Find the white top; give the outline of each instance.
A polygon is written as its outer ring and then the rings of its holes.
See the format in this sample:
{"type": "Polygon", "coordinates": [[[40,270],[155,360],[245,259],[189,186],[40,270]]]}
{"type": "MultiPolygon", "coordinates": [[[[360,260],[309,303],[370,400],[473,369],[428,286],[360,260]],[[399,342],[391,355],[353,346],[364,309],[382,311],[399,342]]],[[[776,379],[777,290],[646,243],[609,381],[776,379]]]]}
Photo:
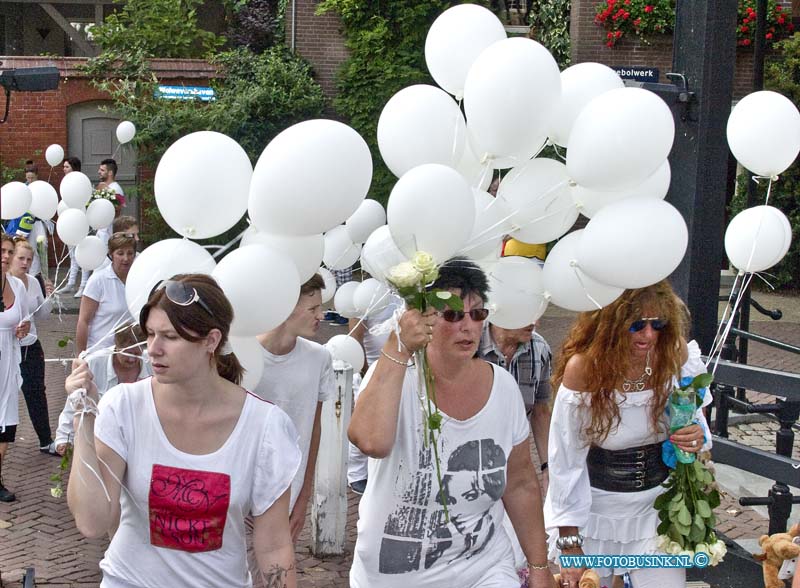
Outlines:
{"type": "Polygon", "coordinates": [[[87,345],[87,350],[93,351],[99,348],[113,345],[114,331],[123,324],[127,322],[135,322],[129,311],[125,296],[125,287],[110,264],[92,273],[83,292],[83,296],[87,297],[99,303],[97,310],[89,326],[87,345]]]}
{"type": "Polygon", "coordinates": [[[285,355],[275,355],[262,347],[264,369],[260,380],[253,391],[263,399],[273,402],[290,416],[299,434],[299,446],[302,453],[302,463],[292,483],[290,510],[293,507],[304,482],[309,453],[314,420],[318,402],[324,402],[333,395],[334,383],[331,357],[327,349],[317,343],[298,337],[294,349],[285,355]]]}
{"type": "MultiPolygon", "coordinates": [[[[369,481],[359,507],[358,533],[350,579],[352,588],[420,588],[452,586],[471,587],[484,585],[487,576],[505,575],[513,580],[517,579],[509,538],[502,530],[504,515],[502,499],[506,485],[506,460],[515,446],[528,442],[529,426],[517,384],[508,372],[493,365],[493,383],[487,403],[473,417],[462,421],[444,415],[439,444],[439,453],[450,521],[445,523],[432,446],[423,444],[423,417],[418,396],[418,376],[416,368],[408,368],[403,384],[397,426],[397,437],[390,454],[384,459],[369,459],[369,481]]],[[[362,388],[367,385],[374,370],[374,364],[365,377],[362,388]]]]}
{"type": "Polygon", "coordinates": [[[15,299],[12,306],[0,313],[0,431],[4,432],[6,426],[19,424],[18,405],[18,397],[22,382],[20,370],[21,353],[19,340],[15,336],[16,328],[28,313],[27,297],[24,285],[20,280],[6,273],[2,280],[7,280],[14,294],[15,299]]]}
{"type": "MultiPolygon", "coordinates": [[[[89,370],[93,374],[99,397],[102,398],[106,391],[119,384],[118,378],[113,366],[113,355],[115,348],[111,346],[93,354],[87,360],[89,370]]],[[[55,440],[55,446],[67,443],[72,443],[74,436],[74,422],[75,410],[67,397],[64,408],[59,417],[55,440]]],[[[142,355],[141,365],[137,381],[153,375],[151,369],[146,350],[142,355]]]]}
{"type": "Polygon", "coordinates": [[[32,274],[27,274],[27,280],[28,284],[26,294],[28,309],[28,313],[33,312],[33,314],[29,319],[31,323],[29,334],[20,341],[20,346],[28,346],[34,343],[38,338],[35,320],[43,320],[48,319],[52,309],[51,299],[46,300],[38,280],[32,274]]]}
{"type": "Polygon", "coordinates": [[[287,489],[300,463],[296,432],[289,418],[278,408],[248,393],[239,419],[232,433],[220,449],[207,455],[191,455],[178,450],[170,443],[161,426],[156,410],[151,387],[152,377],[133,384],[122,384],[111,389],[102,398],[95,428],[95,436],[116,452],[127,464],[120,501],[121,509],[120,524],[100,565],[103,572],[102,588],[187,586],[209,588],[229,587],[246,588],[252,585],[246,562],[245,515],[262,515],[287,489]]]}
{"type": "MultiPolygon", "coordinates": [[[[585,537],[583,549],[586,554],[599,555],[626,555],[659,553],[657,538],[658,515],[653,505],[656,497],[665,490],[661,485],[645,491],[620,493],[601,490],[590,486],[586,459],[590,446],[584,435],[589,416],[588,407],[582,405],[582,393],[570,389],[561,384],[553,408],[548,447],[548,456],[550,484],[544,507],[545,524],[550,540],[550,558],[556,560],[558,553],[555,544],[559,526],[576,526],[585,537]]],[[[661,430],[656,432],[651,429],[650,407],[653,397],[653,389],[639,392],[617,393],[621,419],[619,426],[598,446],[608,450],[618,450],[665,441],[670,419],[664,414],[661,430]]],[[[693,376],[706,371],[696,341],[689,342],[689,358],[682,367],[681,376],[693,376]]],[[[710,449],[711,438],[702,410],[698,409],[696,417],[706,432],[707,441],[702,450],[710,449]]],[[[704,396],[703,407],[712,401],[710,391],[704,396]]],[[[606,569],[595,569],[602,577],[613,572],[606,569]]],[[[619,568],[612,573],[620,574],[630,570],[619,568]]]]}
{"type": "Polygon", "coordinates": [[[363,320],[366,331],[363,337],[363,345],[367,366],[371,365],[380,357],[380,353],[391,332],[388,330],[384,333],[376,335],[371,332],[372,328],[383,323],[391,318],[396,309],[402,307],[403,301],[392,295],[391,301],[388,306],[374,316],[370,315],[363,320]]]}

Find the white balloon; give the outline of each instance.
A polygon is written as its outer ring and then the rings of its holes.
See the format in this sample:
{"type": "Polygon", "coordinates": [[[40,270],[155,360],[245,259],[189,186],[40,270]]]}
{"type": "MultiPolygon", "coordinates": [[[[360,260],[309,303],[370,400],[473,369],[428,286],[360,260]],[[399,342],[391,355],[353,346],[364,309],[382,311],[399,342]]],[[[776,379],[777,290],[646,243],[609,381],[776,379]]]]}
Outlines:
{"type": "Polygon", "coordinates": [[[342,361],[352,366],[354,372],[360,371],[363,367],[365,359],[364,351],[358,341],[352,337],[344,334],[334,336],[325,344],[325,348],[329,351],[333,359],[342,361]]]}
{"type": "Polygon", "coordinates": [[[548,50],[535,41],[525,38],[510,38],[496,43],[483,51],[470,69],[466,80],[464,96],[465,111],[474,151],[482,159],[485,154],[495,159],[491,164],[496,168],[519,166],[535,155],[546,140],[547,126],[552,108],[559,100],[561,83],[557,64],[548,50]]]}
{"type": "Polygon", "coordinates": [[[573,125],[581,110],[595,97],[607,91],[624,87],[624,83],[618,74],[608,66],[599,63],[585,62],[569,67],[560,73],[561,81],[561,96],[552,113],[548,126],[548,135],[552,142],[564,147],[568,147],[568,141],[573,125]]]}
{"type": "Polygon", "coordinates": [[[255,337],[242,337],[230,336],[229,341],[230,345],[235,355],[244,369],[244,374],[242,379],[241,386],[247,390],[252,391],[259,382],[263,373],[264,365],[262,346],[255,337]]]}
{"type": "Polygon", "coordinates": [[[128,121],[123,121],[118,124],[116,131],[116,137],[120,144],[124,144],[130,142],[134,138],[136,131],[136,127],[132,122],[128,121]]]}
{"type": "Polygon", "coordinates": [[[578,247],[584,230],[577,230],[561,238],[551,250],[546,259],[543,270],[543,279],[546,296],[549,296],[550,302],[562,308],[577,312],[596,310],[610,304],[624,292],[624,288],[607,285],[594,279],[584,272],[578,261],[578,247]]]}
{"type": "Polygon", "coordinates": [[[109,226],[113,222],[115,215],[115,210],[114,206],[109,200],[103,199],[96,199],[90,203],[86,211],[86,217],[91,227],[96,230],[109,226]]]}
{"type": "Polygon", "coordinates": [[[45,152],[45,158],[47,162],[50,166],[57,166],[63,161],[64,157],[64,150],[60,145],[56,144],[52,144],[48,146],[45,152]]]}
{"type": "Polygon", "coordinates": [[[492,197],[489,193],[472,188],[472,192],[475,205],[475,219],[471,235],[464,247],[459,251],[459,255],[464,255],[473,259],[482,259],[500,250],[504,236],[513,230],[510,220],[512,213],[503,200],[492,197]]]}
{"type": "Polygon", "coordinates": [[[37,180],[28,185],[32,198],[29,210],[36,217],[40,219],[47,220],[51,219],[56,213],[59,201],[57,192],[54,187],[45,181],[37,180]]]}
{"type": "Polygon", "coordinates": [[[344,225],[339,225],[326,232],[324,236],[324,252],[322,260],[326,267],[333,270],[342,270],[351,267],[358,259],[361,253],[361,246],[352,242],[344,225]]]}
{"type": "Polygon", "coordinates": [[[545,243],[556,239],[567,232],[577,220],[579,212],[573,201],[565,165],[558,161],[546,158],[536,158],[517,168],[512,169],[500,184],[497,195],[514,214],[510,220],[516,229],[510,234],[517,239],[526,243],[545,243]]]}
{"type": "Polygon", "coordinates": [[[418,251],[428,252],[439,263],[446,261],[457,251],[463,247],[470,235],[474,222],[474,202],[471,190],[461,175],[451,168],[438,164],[426,164],[417,167],[405,174],[395,185],[390,195],[387,210],[387,217],[392,236],[399,249],[409,257],[418,251]]]}
{"type": "Polygon", "coordinates": [[[250,226],[241,240],[241,247],[257,244],[265,245],[276,251],[288,256],[296,265],[301,284],[306,282],[316,273],[323,258],[324,246],[324,239],[322,234],[295,236],[261,232],[250,226]]]}
{"type": "Polygon", "coordinates": [[[688,242],[688,229],[682,216],[672,205],[662,200],[647,198],[633,198],[611,204],[600,210],[589,222],[584,230],[579,246],[578,257],[582,270],[597,280],[610,285],[625,288],[640,288],[651,285],[667,277],[677,268],[685,253],[688,242]]]}
{"type": "Polygon", "coordinates": [[[332,273],[327,268],[321,267],[316,270],[317,272],[323,279],[325,286],[321,293],[321,302],[326,303],[333,299],[337,288],[336,280],[332,273]]]}
{"type": "Polygon", "coordinates": [[[57,209],[57,213],[59,216],[64,212],[62,211],[69,209],[70,207],[63,199],[58,202],[57,209]]]}
{"type": "Polygon", "coordinates": [[[85,213],[81,210],[73,208],[69,208],[59,215],[56,225],[56,231],[62,242],[68,245],[76,245],[82,241],[88,234],[89,228],[89,223],[85,213]]]}
{"type": "Polygon", "coordinates": [[[87,236],[77,244],[75,252],[76,261],[81,268],[86,271],[90,271],[98,268],[104,263],[107,258],[108,252],[108,247],[101,239],[95,236],[87,236]]]}
{"type": "Polygon", "coordinates": [[[377,140],[381,155],[388,168],[399,177],[414,167],[427,163],[439,163],[453,167],[460,159],[464,148],[466,133],[466,124],[458,104],[447,94],[434,86],[419,84],[402,89],[391,97],[382,110],[377,127],[377,140]]]}
{"type": "Polygon", "coordinates": [[[769,91],[759,91],[747,95],[737,103],[730,115],[727,126],[727,137],[730,148],[736,158],[745,168],[758,175],[773,177],[780,174],[792,164],[800,151],[800,113],[792,101],[777,92],[769,91]]]}
{"type": "Polygon", "coordinates": [[[93,189],[91,181],[84,173],[75,171],[65,175],[60,184],[60,191],[62,199],[71,208],[79,209],[83,211],[92,194],[93,189]]]}
{"type": "Polygon", "coordinates": [[[294,309],[299,299],[301,282],[295,265],[289,257],[273,250],[264,245],[256,244],[234,250],[220,261],[212,273],[233,306],[234,318],[231,328],[231,333],[238,336],[254,336],[273,329],[286,320],[294,309]]]}
{"type": "Polygon", "coordinates": [[[356,281],[351,281],[345,283],[338,287],[334,297],[334,307],[339,314],[347,318],[355,318],[359,315],[353,300],[356,288],[361,284],[356,281]]]}
{"type": "Polygon", "coordinates": [[[246,212],[252,167],[248,156],[238,143],[226,135],[211,131],[200,131],[184,136],[171,145],[163,155],[157,167],[154,182],[154,191],[157,206],[167,224],[180,235],[200,239],[213,237],[222,233],[234,226],[246,212]]]}
{"type": "Polygon", "coordinates": [[[758,272],[763,271],[777,264],[786,254],[790,246],[792,234],[789,220],[783,212],[772,206],[762,205],[743,210],[732,219],[725,233],[725,250],[732,265],[743,272],[758,272]]]}
{"type": "Polygon", "coordinates": [[[298,235],[322,233],[342,223],[355,212],[367,193],[372,179],[372,161],[368,146],[358,133],[346,125],[337,121],[318,119],[301,122],[283,131],[267,145],[256,164],[251,185],[248,210],[252,222],[262,231],[298,235]]]}
{"type": "Polygon", "coordinates": [[[211,274],[216,264],[215,260],[208,251],[198,244],[186,239],[171,238],[159,241],[149,246],[136,257],[129,271],[125,286],[125,292],[128,309],[133,317],[138,317],[152,290],[157,284],[176,275],[192,273],[211,274]]]}
{"type": "Polygon", "coordinates": [[[388,225],[384,225],[375,230],[368,238],[362,249],[361,256],[361,265],[362,269],[381,282],[386,283],[386,273],[392,268],[408,259],[404,253],[398,248],[393,239],[388,225]]]}
{"type": "Polygon", "coordinates": [[[450,8],[442,13],[434,22],[428,32],[425,44],[425,58],[429,72],[439,86],[460,99],[464,93],[464,84],[470,67],[482,51],[494,43],[507,37],[502,23],[492,12],[485,8],[474,4],[462,4],[450,8]]]}
{"type": "Polygon", "coordinates": [[[15,219],[21,216],[30,209],[32,201],[32,194],[28,186],[21,182],[12,181],[4,185],[0,189],[0,218],[5,219],[15,219]]]}
{"type": "Polygon", "coordinates": [[[567,156],[567,170],[570,177],[583,187],[604,191],[611,191],[633,187],[652,175],[667,157],[672,147],[675,130],[673,115],[666,103],[654,93],[640,88],[626,87],[605,92],[591,100],[578,116],[571,131],[567,156]]]}
{"type": "Polygon", "coordinates": [[[470,186],[484,191],[488,189],[492,182],[494,169],[489,161],[482,163],[474,152],[469,140],[467,141],[459,161],[453,166],[465,179],[470,186]]]}
{"type": "Polygon", "coordinates": [[[383,207],[378,201],[371,199],[365,199],[359,206],[357,210],[348,218],[345,224],[349,237],[353,243],[363,244],[369,236],[375,230],[386,223],[386,213],[383,207]]]}
{"type": "Polygon", "coordinates": [[[487,274],[489,285],[489,307],[491,311],[489,321],[493,324],[502,328],[511,329],[521,328],[533,324],[546,310],[547,302],[543,294],[544,288],[541,268],[537,262],[531,259],[520,257],[506,257],[499,260],[487,274]]]}
{"type": "Polygon", "coordinates": [[[374,316],[381,312],[391,303],[392,299],[391,290],[385,285],[374,278],[368,278],[361,283],[355,290],[353,294],[353,304],[360,318],[365,318],[370,315],[374,316]]]}
{"type": "Polygon", "coordinates": [[[572,198],[581,214],[589,218],[593,217],[600,209],[609,204],[629,198],[649,198],[664,199],[669,189],[671,178],[671,169],[668,160],[665,160],[655,173],[638,185],[631,188],[609,192],[591,190],[578,185],[572,187],[572,198]]]}

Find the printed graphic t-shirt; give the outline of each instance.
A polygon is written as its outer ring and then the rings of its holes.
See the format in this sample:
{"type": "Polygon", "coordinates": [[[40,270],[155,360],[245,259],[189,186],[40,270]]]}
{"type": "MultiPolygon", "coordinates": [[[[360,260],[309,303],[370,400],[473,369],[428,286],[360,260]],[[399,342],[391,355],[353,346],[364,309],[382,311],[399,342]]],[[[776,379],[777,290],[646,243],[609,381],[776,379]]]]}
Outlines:
{"type": "Polygon", "coordinates": [[[152,395],[151,377],[135,383],[119,385],[108,391],[101,400],[94,435],[126,461],[119,527],[100,565],[103,572],[102,588],[185,586],[216,588],[221,586],[247,588],[252,585],[246,562],[244,517],[251,512],[255,517],[264,513],[288,488],[300,464],[296,430],[288,416],[279,408],[248,393],[239,419],[232,433],[220,449],[207,455],[192,455],[177,450],[168,440],[160,424],[152,395]]]}

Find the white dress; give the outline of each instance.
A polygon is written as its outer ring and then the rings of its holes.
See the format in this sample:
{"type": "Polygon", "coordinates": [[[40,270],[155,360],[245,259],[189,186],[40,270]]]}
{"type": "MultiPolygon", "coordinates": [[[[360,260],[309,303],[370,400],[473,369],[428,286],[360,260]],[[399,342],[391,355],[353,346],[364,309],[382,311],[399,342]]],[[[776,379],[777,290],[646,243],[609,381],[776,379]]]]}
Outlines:
{"type": "Polygon", "coordinates": [[[19,421],[18,408],[18,397],[22,382],[20,367],[21,356],[20,343],[16,336],[16,328],[27,315],[27,294],[23,283],[15,277],[6,274],[2,280],[7,280],[14,294],[15,300],[11,306],[0,313],[0,432],[5,431],[6,426],[17,425],[19,421]]]}
{"type": "MultiPolygon", "coordinates": [[[[559,526],[576,526],[585,537],[583,553],[595,555],[632,555],[661,553],[657,546],[658,513],[653,506],[656,497],[665,490],[661,485],[641,492],[611,492],[591,487],[586,461],[590,446],[583,434],[589,417],[587,407],[581,405],[581,393],[568,388],[561,384],[553,409],[549,441],[549,456],[550,484],[544,507],[545,524],[549,537],[550,550],[549,558],[557,562],[559,553],[555,545],[559,526]]],[[[653,397],[653,389],[639,392],[617,393],[621,420],[618,428],[612,431],[599,447],[609,450],[618,450],[661,442],[666,439],[669,421],[665,414],[661,431],[652,431],[649,407],[653,397]]],[[[696,341],[689,342],[689,358],[682,367],[681,376],[693,376],[706,371],[696,341]]],[[[710,449],[710,436],[703,412],[699,409],[696,416],[706,433],[707,442],[703,449],[710,449]]],[[[609,576],[613,570],[594,569],[601,576],[609,576]]],[[[704,396],[703,407],[711,402],[711,393],[704,396]]],[[[630,569],[613,569],[614,574],[622,574],[630,569]]]]}

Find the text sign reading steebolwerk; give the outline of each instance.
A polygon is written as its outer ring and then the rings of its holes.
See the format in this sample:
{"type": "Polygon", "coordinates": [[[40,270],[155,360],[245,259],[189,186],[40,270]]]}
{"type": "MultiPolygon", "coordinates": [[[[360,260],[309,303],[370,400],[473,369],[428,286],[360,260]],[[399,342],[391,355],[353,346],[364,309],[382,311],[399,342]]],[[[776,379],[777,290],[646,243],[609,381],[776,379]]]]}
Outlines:
{"type": "Polygon", "coordinates": [[[621,78],[643,82],[650,82],[657,83],[659,80],[659,69],[651,67],[629,66],[611,66],[621,78]]]}
{"type": "Polygon", "coordinates": [[[172,86],[168,85],[159,85],[155,93],[156,97],[161,99],[180,100],[189,100],[194,99],[204,101],[212,101],[216,99],[214,88],[208,87],[172,86]]]}

